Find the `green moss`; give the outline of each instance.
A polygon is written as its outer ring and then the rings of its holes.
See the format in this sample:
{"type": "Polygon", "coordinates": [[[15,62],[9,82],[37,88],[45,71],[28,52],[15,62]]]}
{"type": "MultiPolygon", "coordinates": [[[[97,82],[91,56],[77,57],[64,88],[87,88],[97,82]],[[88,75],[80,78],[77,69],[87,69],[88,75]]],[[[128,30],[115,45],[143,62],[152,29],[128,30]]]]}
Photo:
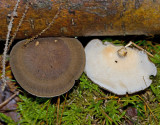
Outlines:
{"type": "Polygon", "coordinates": [[[2,113],[0,113],[0,121],[1,121],[8,124],[9,125],[15,125],[16,123],[9,117],[2,113]]]}

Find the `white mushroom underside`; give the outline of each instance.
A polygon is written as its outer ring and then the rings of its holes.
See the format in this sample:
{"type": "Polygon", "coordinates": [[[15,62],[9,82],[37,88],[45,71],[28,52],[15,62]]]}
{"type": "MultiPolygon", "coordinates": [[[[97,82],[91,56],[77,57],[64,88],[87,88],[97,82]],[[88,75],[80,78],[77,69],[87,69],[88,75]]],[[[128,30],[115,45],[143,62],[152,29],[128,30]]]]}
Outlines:
{"type": "Polygon", "coordinates": [[[155,76],[157,72],[155,65],[148,60],[148,56],[142,51],[141,51],[127,47],[127,56],[123,57],[118,56],[117,51],[123,47],[121,46],[115,46],[106,41],[104,45],[100,40],[96,39],[90,42],[85,48],[86,57],[86,61],[85,72],[90,79],[97,84],[105,89],[106,89],[114,93],[119,95],[123,95],[127,93],[131,94],[132,93],[137,92],[146,88],[150,86],[152,80],[149,79],[150,76],[153,75],[155,76]]]}

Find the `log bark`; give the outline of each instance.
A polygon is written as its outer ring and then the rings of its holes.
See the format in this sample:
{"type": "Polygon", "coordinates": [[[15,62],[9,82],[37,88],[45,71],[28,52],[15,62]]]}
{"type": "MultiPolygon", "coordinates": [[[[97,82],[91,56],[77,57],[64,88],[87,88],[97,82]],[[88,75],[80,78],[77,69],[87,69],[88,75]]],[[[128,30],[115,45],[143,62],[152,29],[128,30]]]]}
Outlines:
{"type": "MultiPolygon", "coordinates": [[[[54,24],[44,33],[40,36],[67,36],[71,37],[78,36],[102,36],[125,35],[151,35],[160,34],[160,2],[157,0],[131,0],[133,1],[125,0],[30,0],[30,7],[26,15],[26,17],[15,39],[22,39],[29,38],[37,34],[43,30],[50,23],[57,11],[61,3],[62,9],[58,18],[56,19],[54,24]]],[[[10,18],[10,14],[11,14],[16,3],[16,0],[0,0],[0,39],[6,39],[7,27],[10,18]]],[[[24,11],[25,6],[26,4],[26,0],[21,0],[20,5],[17,11],[17,16],[14,21],[13,26],[12,33],[14,32],[24,11]]]]}

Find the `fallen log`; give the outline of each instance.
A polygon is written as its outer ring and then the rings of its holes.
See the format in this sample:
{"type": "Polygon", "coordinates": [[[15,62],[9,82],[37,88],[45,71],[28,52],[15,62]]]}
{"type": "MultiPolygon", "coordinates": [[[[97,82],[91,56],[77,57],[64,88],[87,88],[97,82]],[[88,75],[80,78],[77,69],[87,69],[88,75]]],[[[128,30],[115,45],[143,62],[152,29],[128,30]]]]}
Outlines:
{"type": "MultiPolygon", "coordinates": [[[[16,37],[16,39],[22,39],[29,38],[37,34],[47,27],[54,17],[58,10],[61,5],[62,9],[58,17],[48,30],[40,36],[67,36],[71,37],[78,36],[102,36],[125,35],[151,35],[160,34],[160,2],[157,0],[133,0],[131,1],[125,0],[69,0],[30,0],[29,9],[16,37]]],[[[7,32],[7,26],[9,22],[13,9],[16,3],[16,0],[0,0],[0,39],[5,39],[7,32]]],[[[26,0],[21,0],[13,25],[12,34],[13,34],[25,10],[26,0]]]]}

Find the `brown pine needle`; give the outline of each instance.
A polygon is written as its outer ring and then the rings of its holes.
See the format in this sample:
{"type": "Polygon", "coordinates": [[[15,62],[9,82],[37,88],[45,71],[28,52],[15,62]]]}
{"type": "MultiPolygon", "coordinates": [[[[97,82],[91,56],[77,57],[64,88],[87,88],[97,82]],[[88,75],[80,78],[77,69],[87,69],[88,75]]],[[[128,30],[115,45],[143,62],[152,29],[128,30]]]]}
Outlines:
{"type": "Polygon", "coordinates": [[[102,113],[112,122],[114,121],[102,110],[102,113]]]}
{"type": "Polygon", "coordinates": [[[97,98],[96,101],[108,99],[118,99],[119,97],[114,96],[111,96],[107,97],[97,98]]]}
{"type": "Polygon", "coordinates": [[[57,103],[57,120],[56,125],[58,125],[59,117],[59,113],[60,101],[60,96],[58,96],[57,103]]]}
{"type": "Polygon", "coordinates": [[[158,120],[157,119],[152,111],[149,106],[141,96],[137,95],[145,104],[154,118],[156,123],[158,124],[158,120]]]}
{"type": "Polygon", "coordinates": [[[103,125],[105,125],[105,121],[106,123],[105,119],[102,124],[103,125]]]}

